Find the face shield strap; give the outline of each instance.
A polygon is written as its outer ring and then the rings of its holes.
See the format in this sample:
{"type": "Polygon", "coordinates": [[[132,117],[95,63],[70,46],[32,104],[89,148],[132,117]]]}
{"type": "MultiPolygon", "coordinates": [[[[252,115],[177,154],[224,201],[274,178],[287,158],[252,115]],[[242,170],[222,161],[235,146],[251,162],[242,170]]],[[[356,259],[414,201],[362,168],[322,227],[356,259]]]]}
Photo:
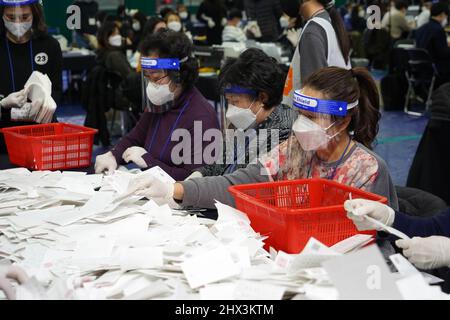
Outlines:
{"type": "Polygon", "coordinates": [[[186,62],[189,58],[190,57],[186,57],[181,59],[173,58],[152,58],[142,57],[141,60],[142,69],[151,70],[173,70],[178,71],[180,70],[180,66],[181,64],[186,62]]]}
{"type": "Polygon", "coordinates": [[[224,91],[225,94],[247,94],[255,97],[257,96],[257,92],[255,90],[251,89],[249,89],[237,86],[231,86],[224,89],[224,91]]]}
{"type": "Polygon", "coordinates": [[[357,101],[349,104],[349,103],[341,101],[329,100],[324,100],[311,97],[302,94],[298,91],[295,91],[294,96],[294,101],[293,103],[294,107],[307,111],[311,112],[331,115],[343,117],[347,116],[347,111],[354,108],[358,106],[359,102],[357,101]]]}

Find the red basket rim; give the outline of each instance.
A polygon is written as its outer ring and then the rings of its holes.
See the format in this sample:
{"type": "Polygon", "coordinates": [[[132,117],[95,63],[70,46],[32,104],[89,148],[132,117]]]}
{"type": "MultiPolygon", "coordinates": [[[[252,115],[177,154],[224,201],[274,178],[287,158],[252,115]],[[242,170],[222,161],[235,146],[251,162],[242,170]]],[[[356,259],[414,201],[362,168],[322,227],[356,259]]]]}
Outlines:
{"type": "MultiPolygon", "coordinates": [[[[289,215],[293,215],[305,212],[306,211],[309,213],[322,212],[324,207],[308,208],[303,209],[299,208],[294,209],[280,208],[262,201],[242,192],[241,190],[252,190],[258,187],[271,186],[269,187],[301,184],[305,184],[309,182],[318,182],[338,187],[347,191],[356,193],[359,195],[378,198],[378,200],[372,200],[379,202],[387,202],[387,198],[376,194],[345,185],[332,180],[312,178],[314,179],[301,179],[295,180],[270,182],[251,184],[246,184],[231,186],[228,189],[234,198],[239,197],[243,200],[254,202],[256,201],[260,205],[275,209],[277,210],[279,214],[289,215]]],[[[337,205],[333,206],[328,206],[325,208],[334,209],[341,209],[344,205],[337,205]]]]}
{"type": "Polygon", "coordinates": [[[39,124],[33,125],[19,126],[4,128],[0,129],[0,133],[7,134],[16,137],[26,137],[27,139],[38,140],[44,138],[42,137],[49,138],[65,137],[73,135],[85,135],[99,132],[98,129],[95,129],[83,126],[73,124],[65,123],[52,123],[48,124],[39,124]],[[75,129],[79,129],[83,130],[80,132],[68,133],[64,133],[56,135],[36,136],[30,136],[19,133],[14,131],[17,130],[27,128],[31,129],[35,128],[44,127],[55,127],[57,126],[65,126],[70,127],[75,129]]]}

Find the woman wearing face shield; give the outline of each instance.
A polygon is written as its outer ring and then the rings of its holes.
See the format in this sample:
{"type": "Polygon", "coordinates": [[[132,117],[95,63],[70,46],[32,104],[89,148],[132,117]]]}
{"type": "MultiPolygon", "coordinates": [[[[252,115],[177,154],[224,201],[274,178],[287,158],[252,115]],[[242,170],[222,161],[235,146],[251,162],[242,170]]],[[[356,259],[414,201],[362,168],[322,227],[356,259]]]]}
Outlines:
{"type": "Polygon", "coordinates": [[[281,104],[284,74],[274,59],[268,56],[262,51],[258,49],[248,49],[235,61],[231,61],[224,66],[219,77],[219,86],[228,104],[228,110],[226,115],[229,125],[223,148],[224,152],[223,161],[202,168],[195,172],[191,177],[216,176],[231,173],[239,169],[244,168],[255,160],[260,147],[265,147],[267,151],[271,149],[289,137],[291,127],[294,120],[294,113],[290,107],[281,104]],[[239,133],[248,138],[242,146],[238,146],[234,139],[239,133]],[[226,159],[228,155],[232,161],[228,164],[226,159]]]}
{"type": "Polygon", "coordinates": [[[258,164],[249,164],[246,168],[224,176],[193,179],[171,185],[162,185],[153,179],[141,180],[136,183],[141,195],[175,207],[179,205],[206,208],[214,208],[215,200],[231,205],[235,202],[227,191],[230,186],[235,185],[282,180],[321,178],[332,180],[387,197],[390,206],[398,208],[398,200],[385,162],[370,150],[371,146],[377,135],[380,115],[378,111],[379,103],[379,95],[375,84],[369,73],[363,67],[350,70],[334,67],[328,67],[314,73],[306,80],[302,89],[297,91],[294,107],[298,112],[298,117],[292,128],[293,133],[291,137],[267,154],[260,156],[258,164]]]}
{"type": "Polygon", "coordinates": [[[302,30],[298,39],[286,81],[283,96],[283,103],[290,105],[293,103],[294,91],[302,86],[307,77],[316,71],[328,66],[334,66],[349,69],[351,68],[350,59],[350,40],[342,19],[338,11],[335,6],[335,0],[281,0],[281,4],[283,12],[293,18],[302,19],[304,23],[302,30]]]}
{"type": "Polygon", "coordinates": [[[218,119],[213,108],[194,86],[196,80],[198,76],[198,63],[192,56],[192,43],[184,34],[171,31],[162,31],[147,37],[141,44],[141,57],[143,86],[143,100],[145,111],[136,126],[129,134],[122,138],[110,152],[97,157],[95,165],[95,172],[112,174],[120,164],[133,163],[143,169],[148,169],[156,166],[160,167],[175,179],[182,180],[189,176],[195,169],[204,165],[202,156],[198,164],[198,155],[203,156],[203,148],[210,142],[196,143],[203,140],[203,133],[210,129],[219,129],[218,119]],[[174,154],[173,149],[184,146],[191,155],[187,161],[178,158],[179,153],[174,154]],[[186,133],[188,137],[178,139],[178,133],[186,133]]]}
{"type": "MultiPolygon", "coordinates": [[[[43,9],[37,0],[21,1],[6,1],[0,0],[0,64],[2,72],[2,79],[0,83],[0,109],[1,115],[0,128],[36,124],[29,119],[25,118],[14,111],[23,107],[27,104],[27,98],[23,87],[34,70],[48,75],[52,83],[52,97],[58,105],[62,92],[62,53],[58,42],[47,34],[47,29],[44,18],[43,9]]],[[[2,134],[0,135],[0,154],[7,152],[2,134]]]]}

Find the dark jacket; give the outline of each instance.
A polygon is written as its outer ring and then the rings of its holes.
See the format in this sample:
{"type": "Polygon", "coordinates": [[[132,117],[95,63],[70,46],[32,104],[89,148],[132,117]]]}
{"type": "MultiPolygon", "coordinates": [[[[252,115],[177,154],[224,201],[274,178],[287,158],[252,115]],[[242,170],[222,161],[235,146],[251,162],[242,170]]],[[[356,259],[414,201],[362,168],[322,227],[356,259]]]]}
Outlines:
{"type": "Polygon", "coordinates": [[[450,83],[443,85],[433,93],[432,99],[433,103],[431,107],[431,116],[421,140],[412,164],[408,177],[407,186],[427,191],[443,199],[450,206],[450,168],[449,164],[450,154],[450,83]]]}
{"type": "Polygon", "coordinates": [[[114,73],[118,74],[124,79],[133,71],[127,59],[125,54],[118,48],[108,48],[106,49],[99,49],[97,52],[97,64],[105,66],[108,71],[114,73]]]}
{"type": "Polygon", "coordinates": [[[441,213],[430,218],[417,217],[413,217],[404,213],[396,212],[394,223],[393,227],[401,231],[407,235],[411,237],[429,237],[434,235],[439,236],[450,237],[450,208],[441,213]]]}
{"type": "Polygon", "coordinates": [[[429,53],[432,59],[437,65],[438,71],[450,76],[450,49],[447,42],[447,36],[445,32],[440,23],[431,18],[429,22],[418,29],[415,34],[416,38],[416,44],[418,48],[426,49],[429,53]]]}
{"type": "Polygon", "coordinates": [[[222,44],[222,32],[224,27],[222,25],[222,19],[226,17],[226,9],[221,1],[208,0],[204,0],[200,5],[198,9],[196,17],[200,21],[207,24],[207,21],[202,18],[202,15],[206,15],[207,17],[212,18],[215,24],[214,28],[207,27],[207,40],[209,45],[218,44],[222,44]]]}
{"type": "MultiPolygon", "coordinates": [[[[174,107],[166,113],[160,114],[156,114],[147,112],[142,115],[135,128],[127,135],[121,139],[118,143],[111,151],[115,157],[117,162],[124,164],[122,157],[123,153],[130,147],[137,146],[144,148],[148,151],[143,157],[149,168],[159,166],[176,180],[183,180],[189,176],[196,168],[204,166],[203,157],[203,148],[211,143],[207,141],[203,141],[203,134],[207,129],[219,129],[218,119],[213,108],[195,87],[183,93],[176,103],[174,107]],[[178,165],[172,155],[172,150],[176,147],[180,148],[181,143],[189,150],[182,150],[187,151],[190,155],[188,163],[184,162],[178,165]],[[184,137],[177,139],[171,132],[177,129],[185,129],[190,136],[185,140],[184,137]],[[197,129],[201,123],[201,131],[197,129]],[[175,126],[178,117],[179,121],[176,127],[175,126]],[[201,156],[199,163],[197,157],[201,156]],[[198,142],[201,142],[200,147],[198,142]]],[[[180,153],[176,152],[177,157],[180,153]]]]}
{"type": "MultiPolygon", "coordinates": [[[[278,134],[280,143],[288,138],[290,134],[293,122],[295,120],[294,116],[294,112],[289,106],[281,105],[276,107],[269,117],[256,128],[256,134],[259,134],[260,130],[266,130],[268,131],[266,143],[267,143],[267,151],[271,151],[274,146],[271,143],[271,130],[279,130],[278,134]]],[[[227,164],[226,155],[227,146],[225,140],[223,145],[224,155],[223,163],[210,165],[204,167],[196,171],[201,172],[203,176],[219,176],[227,173],[231,173],[239,169],[246,168],[250,161],[254,161],[254,155],[250,156],[249,147],[245,148],[245,154],[246,164],[227,164]]],[[[262,142],[259,140],[257,146],[262,142]]]]}
{"type": "Polygon", "coordinates": [[[282,11],[281,6],[279,0],[244,0],[244,7],[247,14],[248,20],[256,20],[260,28],[262,35],[261,41],[266,42],[275,42],[278,38],[281,32],[281,28],[279,24],[279,19],[282,15],[282,11]]]}

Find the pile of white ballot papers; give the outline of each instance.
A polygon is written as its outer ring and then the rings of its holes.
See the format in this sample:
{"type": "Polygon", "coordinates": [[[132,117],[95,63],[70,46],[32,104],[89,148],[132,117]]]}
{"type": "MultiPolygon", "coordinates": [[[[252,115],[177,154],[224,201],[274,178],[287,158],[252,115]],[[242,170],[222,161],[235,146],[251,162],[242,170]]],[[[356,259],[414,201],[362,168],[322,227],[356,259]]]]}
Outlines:
{"type": "MultiPolygon", "coordinates": [[[[217,203],[218,221],[204,219],[202,215],[158,205],[153,201],[132,195],[133,181],[142,175],[152,175],[169,183],[173,180],[158,167],[145,172],[120,170],[108,177],[75,172],[30,172],[26,169],[0,170],[0,273],[11,265],[23,268],[30,278],[24,285],[14,283],[17,299],[99,299],[226,300],[333,299],[342,298],[338,280],[347,277],[336,273],[333,265],[323,266],[334,261],[341,262],[365,251],[364,246],[374,239],[366,235],[358,235],[329,248],[312,237],[301,254],[290,254],[264,249],[265,236],[254,232],[246,215],[224,204],[217,203]]],[[[422,274],[413,272],[415,267],[404,268],[393,281],[402,280],[398,298],[417,298],[405,295],[412,283],[422,288],[433,288],[422,274]]],[[[429,289],[427,297],[435,299],[447,298],[440,290],[429,289]]],[[[0,291],[0,299],[7,298],[0,291]]]]}

